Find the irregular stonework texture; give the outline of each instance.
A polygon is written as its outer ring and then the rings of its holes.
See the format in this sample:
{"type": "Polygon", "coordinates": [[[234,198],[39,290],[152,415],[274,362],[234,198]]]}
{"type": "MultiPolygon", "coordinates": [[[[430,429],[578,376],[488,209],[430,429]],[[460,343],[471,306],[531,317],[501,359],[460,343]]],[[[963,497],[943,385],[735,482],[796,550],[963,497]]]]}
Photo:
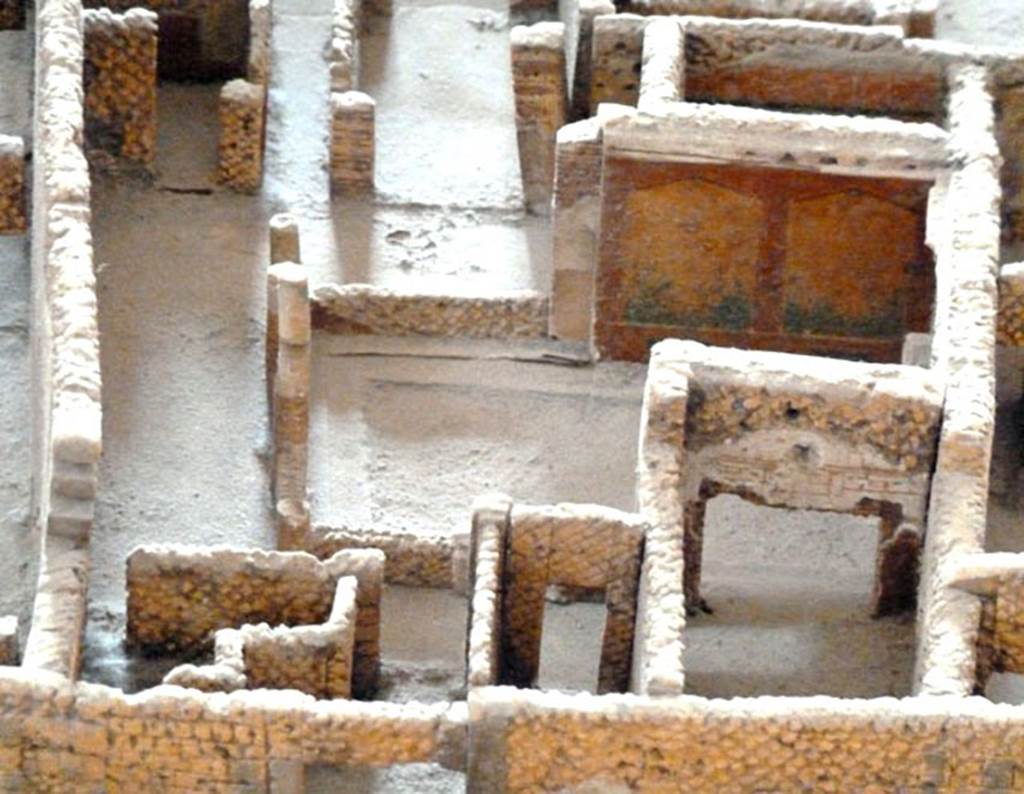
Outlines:
{"type": "Polygon", "coordinates": [[[980,688],[984,688],[992,673],[1024,674],[1024,554],[1016,553],[962,554],[955,563],[955,572],[949,579],[950,586],[983,599],[983,609],[978,641],[978,652],[976,677],[980,688]]]}
{"type": "Polygon", "coordinates": [[[1013,239],[1024,239],[1024,86],[1012,86],[1002,90],[999,96],[997,122],[998,137],[1005,162],[1001,174],[1004,193],[1002,212],[1004,219],[1004,225],[1013,239]]]}
{"type": "Polygon", "coordinates": [[[160,17],[159,66],[161,78],[179,81],[220,81],[245,76],[251,43],[250,36],[249,0],[85,0],[84,5],[88,8],[107,8],[116,13],[124,13],[133,8],[142,8],[158,13],[160,17]]]}
{"type": "Polygon", "coordinates": [[[995,113],[984,69],[974,66],[954,68],[950,75],[950,161],[958,165],[937,187],[929,215],[929,244],[936,254],[936,303],[932,347],[932,369],[946,381],[946,391],[921,570],[915,664],[915,693],[969,695],[976,685],[975,660],[981,609],[977,598],[950,586],[951,573],[960,555],[982,552],[986,528],[990,462],[995,421],[995,353],[1000,245],[1000,158],[995,136],[995,113]]]}
{"type": "Polygon", "coordinates": [[[13,666],[19,664],[18,625],[18,617],[9,615],[0,617],[0,666],[7,665],[13,666]]]}
{"type": "Polygon", "coordinates": [[[83,100],[82,77],[83,43],[81,5],[73,0],[48,0],[37,10],[35,64],[37,87],[35,98],[32,228],[33,374],[33,505],[41,537],[40,571],[31,625],[23,655],[23,667],[73,677],[77,674],[85,613],[89,560],[87,544],[93,521],[97,463],[101,452],[102,409],[95,285],[90,227],[89,174],[83,150],[83,100]]]}
{"type": "Polygon", "coordinates": [[[24,144],[20,137],[0,135],[0,234],[23,234],[27,228],[25,189],[25,167],[24,144]]]}
{"type": "Polygon", "coordinates": [[[383,578],[383,553],[373,550],[341,550],[324,563],[303,552],[247,552],[224,548],[165,547],[137,548],[128,558],[127,642],[149,653],[172,653],[192,651],[210,645],[215,630],[251,624],[302,626],[326,623],[330,616],[339,577],[355,576],[358,582],[353,693],[361,698],[375,692],[379,670],[380,597],[383,578]]]}
{"type": "Polygon", "coordinates": [[[780,354],[708,348],[697,343],[672,340],[658,344],[652,352],[651,375],[661,381],[675,376],[686,385],[688,395],[681,497],[686,501],[684,550],[686,598],[689,607],[699,606],[704,507],[708,500],[721,493],[734,493],[761,504],[879,516],[880,526],[874,597],[876,614],[887,614],[913,605],[917,586],[917,556],[925,523],[931,472],[935,460],[943,393],[940,380],[931,372],[917,367],[878,366],[780,354]]]}
{"type": "Polygon", "coordinates": [[[357,90],[359,86],[359,37],[361,22],[362,0],[334,0],[331,23],[331,39],[328,54],[331,92],[343,93],[357,90]]]}
{"type": "Polygon", "coordinates": [[[312,318],[313,328],[344,334],[455,336],[478,338],[524,338],[545,336],[547,327],[547,299],[534,291],[519,291],[481,297],[416,293],[401,293],[367,284],[324,285],[313,292],[312,318]]]}
{"type": "Polygon", "coordinates": [[[467,689],[501,683],[504,673],[503,643],[504,627],[502,619],[507,536],[511,505],[506,499],[496,496],[479,498],[474,506],[470,543],[469,580],[470,603],[466,641],[466,677],[467,689]]]}
{"type": "Polygon", "coordinates": [[[541,215],[549,215],[555,166],[555,140],[557,132],[566,122],[568,118],[564,27],[563,23],[543,22],[528,26],[515,26],[510,33],[513,82],[516,110],[516,126],[525,201],[529,212],[541,215]]]}
{"type": "Polygon", "coordinates": [[[301,548],[324,560],[338,551],[345,549],[378,549],[385,554],[384,574],[386,583],[415,587],[448,588],[453,586],[454,545],[452,537],[447,535],[426,535],[368,530],[343,529],[317,525],[304,540],[301,548]]]}
{"type": "Polygon", "coordinates": [[[684,509],[683,494],[686,423],[689,400],[689,381],[685,367],[673,368],[672,372],[652,366],[646,379],[640,423],[636,492],[638,512],[648,525],[638,591],[631,687],[632,692],[648,695],[680,695],[684,688],[683,635],[685,624],[684,573],[684,509]]]}
{"type": "Polygon", "coordinates": [[[219,153],[219,181],[230,189],[245,193],[253,193],[258,191],[262,182],[266,100],[267,92],[264,86],[240,79],[225,84],[220,95],[219,108],[220,130],[219,153]]]}
{"type": "Polygon", "coordinates": [[[25,23],[26,0],[0,0],[0,30],[17,30],[24,29],[25,23]]]}
{"type": "Polygon", "coordinates": [[[93,153],[98,152],[146,166],[152,165],[155,155],[157,115],[157,14],[136,7],[119,16],[106,9],[84,11],[83,19],[85,46],[84,78],[85,84],[85,142],[92,161],[103,164],[104,160],[93,153]]]}
{"type": "Polygon", "coordinates": [[[1015,347],[1024,346],[1024,263],[1017,263],[1004,266],[1000,269],[998,283],[999,298],[998,313],[997,338],[1000,345],[1015,347]]]}
{"type": "Polygon", "coordinates": [[[373,190],[375,154],[375,102],[371,97],[361,92],[350,90],[343,93],[331,92],[331,106],[330,173],[332,188],[342,191],[353,192],[373,190]]]}
{"type": "Polygon", "coordinates": [[[182,665],[173,669],[164,679],[164,683],[210,691],[233,691],[237,689],[292,689],[321,698],[348,698],[351,692],[357,601],[357,583],[355,577],[343,577],[338,580],[330,616],[324,624],[312,626],[269,626],[265,623],[217,631],[214,644],[214,664],[206,666],[182,665]]]}
{"type": "Polygon", "coordinates": [[[501,688],[485,688],[470,692],[470,792],[657,791],[719,792],[724,791],[1006,791],[1020,789],[1019,766],[1024,748],[1024,725],[1013,717],[1020,708],[995,705],[981,698],[924,698],[914,701],[883,698],[867,701],[815,698],[773,698],[710,700],[689,697],[652,700],[625,695],[575,696],[501,688]]]}
{"type": "Polygon", "coordinates": [[[71,684],[59,677],[3,667],[0,671],[0,788],[6,791],[61,792],[124,790],[148,790],[180,794],[199,791],[234,792],[302,791],[301,767],[318,764],[380,767],[408,763],[437,763],[459,769],[465,754],[466,712],[465,704],[401,704],[344,700],[324,701],[293,691],[264,690],[209,694],[173,686],[160,686],[132,696],[102,685],[71,684]],[[288,779],[296,788],[279,788],[288,779]]]}

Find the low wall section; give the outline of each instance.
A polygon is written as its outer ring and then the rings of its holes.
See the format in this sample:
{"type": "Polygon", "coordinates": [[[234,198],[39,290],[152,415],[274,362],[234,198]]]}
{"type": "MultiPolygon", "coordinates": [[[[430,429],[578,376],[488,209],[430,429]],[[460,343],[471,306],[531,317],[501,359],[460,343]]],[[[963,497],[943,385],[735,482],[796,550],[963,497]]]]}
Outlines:
{"type": "Polygon", "coordinates": [[[0,135],[0,234],[6,235],[23,234],[27,228],[25,178],[25,155],[23,138],[14,136],[0,135]]]}

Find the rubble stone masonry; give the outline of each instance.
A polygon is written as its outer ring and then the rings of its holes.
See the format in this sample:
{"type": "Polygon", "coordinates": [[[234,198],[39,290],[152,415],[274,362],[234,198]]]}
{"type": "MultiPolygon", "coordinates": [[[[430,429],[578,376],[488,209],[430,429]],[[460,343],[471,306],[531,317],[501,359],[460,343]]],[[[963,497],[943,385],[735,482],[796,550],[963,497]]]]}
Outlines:
{"type": "Polygon", "coordinates": [[[27,228],[25,185],[25,171],[24,144],[20,137],[0,135],[0,234],[23,234],[27,228]]]}

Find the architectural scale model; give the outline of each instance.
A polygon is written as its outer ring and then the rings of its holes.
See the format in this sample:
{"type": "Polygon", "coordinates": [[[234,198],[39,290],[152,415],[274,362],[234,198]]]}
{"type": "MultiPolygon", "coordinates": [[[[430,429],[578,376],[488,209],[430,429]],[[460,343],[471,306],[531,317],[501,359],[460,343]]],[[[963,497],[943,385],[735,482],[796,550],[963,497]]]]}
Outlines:
{"type": "Polygon", "coordinates": [[[0,0],[0,791],[9,792],[1024,792],[1024,4],[934,0],[622,0],[217,0],[0,0]]]}

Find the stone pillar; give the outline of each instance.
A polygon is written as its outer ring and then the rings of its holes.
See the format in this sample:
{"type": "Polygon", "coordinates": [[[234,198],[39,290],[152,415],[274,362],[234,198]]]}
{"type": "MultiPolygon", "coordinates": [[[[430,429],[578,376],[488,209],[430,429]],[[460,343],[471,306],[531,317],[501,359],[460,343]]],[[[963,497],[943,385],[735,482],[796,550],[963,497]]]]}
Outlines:
{"type": "Polygon", "coordinates": [[[299,227],[296,219],[291,213],[278,213],[271,218],[269,223],[270,243],[270,259],[272,264],[287,262],[301,263],[299,227]]]}
{"type": "Polygon", "coordinates": [[[220,95],[219,114],[221,128],[219,150],[219,181],[236,192],[253,193],[258,191],[262,182],[265,109],[266,92],[264,87],[238,78],[224,85],[220,95]]]}
{"type": "Polygon", "coordinates": [[[0,135],[0,234],[23,234],[27,228],[25,197],[25,164],[23,140],[19,137],[0,135]]]}
{"type": "Polygon", "coordinates": [[[515,26],[511,32],[511,53],[516,112],[517,137],[525,202],[529,212],[541,215],[549,214],[554,179],[556,133],[567,121],[567,94],[563,23],[543,22],[530,26],[515,26]]]}
{"type": "Polygon", "coordinates": [[[642,558],[640,536],[633,547],[637,550],[635,554],[623,554],[609,561],[610,572],[606,587],[605,602],[607,612],[603,637],[597,689],[599,694],[629,691],[632,665],[632,655],[635,632],[637,605],[637,594],[642,558]]]}
{"type": "MultiPolygon", "coordinates": [[[[265,378],[267,393],[268,408],[273,416],[273,399],[274,381],[277,369],[278,337],[277,280],[274,268],[268,268],[267,279],[267,304],[265,342],[265,378]]],[[[273,216],[269,223],[270,257],[271,265],[287,262],[301,263],[300,240],[297,220],[289,213],[280,213],[273,216]]]]}
{"type": "Polygon", "coordinates": [[[286,262],[270,267],[277,282],[277,300],[279,341],[273,400],[273,489],[276,502],[288,500],[301,504],[305,501],[307,472],[311,328],[307,273],[303,267],[295,263],[286,262]]]}
{"type": "Polygon", "coordinates": [[[292,499],[282,499],[276,502],[275,513],[275,521],[277,537],[277,548],[282,551],[297,550],[305,550],[310,526],[309,502],[292,499]]]}
{"type": "Polygon", "coordinates": [[[331,94],[331,120],[330,171],[332,188],[347,192],[372,191],[374,186],[375,132],[375,101],[369,96],[356,90],[331,94]]]}

